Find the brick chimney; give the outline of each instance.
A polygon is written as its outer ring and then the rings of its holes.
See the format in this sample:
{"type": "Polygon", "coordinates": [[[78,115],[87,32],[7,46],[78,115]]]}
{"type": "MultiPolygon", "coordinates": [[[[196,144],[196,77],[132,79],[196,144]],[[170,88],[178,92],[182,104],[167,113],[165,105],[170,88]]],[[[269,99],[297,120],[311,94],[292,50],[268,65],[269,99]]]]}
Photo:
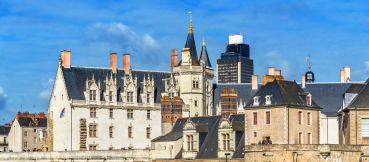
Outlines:
{"type": "Polygon", "coordinates": [[[274,76],[275,74],[275,69],[276,71],[275,67],[268,67],[268,75],[270,75],[274,76]]]}
{"type": "Polygon", "coordinates": [[[281,76],[281,70],[275,70],[274,73],[275,76],[281,76]]]}
{"type": "Polygon", "coordinates": [[[178,50],[176,49],[172,49],[171,52],[171,68],[176,67],[178,64],[178,50]]]}
{"type": "Polygon", "coordinates": [[[130,66],[131,68],[130,61],[130,55],[129,53],[125,53],[124,55],[123,53],[123,66],[124,74],[126,75],[130,74],[130,69],[131,71],[130,66]]]}
{"type": "Polygon", "coordinates": [[[115,73],[117,72],[117,53],[111,53],[110,56],[110,68],[114,74],[115,73]]]}
{"type": "Polygon", "coordinates": [[[38,115],[39,118],[45,118],[45,116],[44,112],[39,112],[38,115]]]}
{"type": "Polygon", "coordinates": [[[305,74],[302,74],[301,81],[301,87],[304,88],[306,87],[306,81],[305,74]]]}
{"type": "Polygon", "coordinates": [[[343,82],[341,83],[345,82],[345,73],[343,69],[341,69],[340,72],[340,82],[343,82]]]}
{"type": "Polygon", "coordinates": [[[252,82],[252,90],[258,90],[258,75],[252,75],[252,80],[251,78],[252,82]]]}
{"type": "Polygon", "coordinates": [[[70,60],[71,52],[70,50],[62,50],[61,53],[61,62],[63,67],[66,68],[70,68],[71,64],[71,58],[70,60]]]}

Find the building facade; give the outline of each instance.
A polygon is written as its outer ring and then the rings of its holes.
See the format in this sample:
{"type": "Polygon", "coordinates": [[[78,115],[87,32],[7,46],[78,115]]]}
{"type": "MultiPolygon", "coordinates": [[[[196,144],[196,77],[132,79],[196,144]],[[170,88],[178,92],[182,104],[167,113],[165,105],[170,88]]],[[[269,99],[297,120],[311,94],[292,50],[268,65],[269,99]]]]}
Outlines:
{"type": "Polygon", "coordinates": [[[306,92],[299,86],[295,82],[279,80],[274,80],[273,82],[269,82],[264,85],[260,89],[248,103],[245,109],[245,145],[262,144],[319,144],[319,120],[320,108],[314,103],[312,94],[306,92]]]}
{"type": "Polygon", "coordinates": [[[71,52],[63,50],[61,54],[61,63],[59,64],[50,100],[48,112],[49,116],[49,131],[50,137],[49,144],[52,151],[101,150],[132,149],[142,149],[149,148],[151,139],[161,135],[160,93],[165,89],[161,79],[169,77],[169,73],[165,72],[149,71],[131,70],[130,59],[130,54],[123,54],[123,69],[118,69],[117,64],[117,53],[111,53],[110,58],[110,68],[84,67],[71,66],[70,59],[71,52]]]}
{"type": "Polygon", "coordinates": [[[8,137],[9,147],[9,152],[25,152],[44,151],[48,151],[47,138],[48,138],[47,131],[47,121],[46,117],[44,113],[35,114],[31,114],[27,112],[21,113],[19,112],[16,116],[11,126],[8,137]]]}
{"type": "Polygon", "coordinates": [[[254,72],[254,68],[253,61],[250,57],[250,48],[248,44],[243,43],[243,34],[238,34],[229,36],[229,41],[226,52],[221,54],[221,57],[217,61],[217,83],[251,83],[251,76],[254,72]]]}
{"type": "Polygon", "coordinates": [[[0,152],[8,152],[8,135],[10,131],[11,125],[1,125],[0,128],[0,152]]]}

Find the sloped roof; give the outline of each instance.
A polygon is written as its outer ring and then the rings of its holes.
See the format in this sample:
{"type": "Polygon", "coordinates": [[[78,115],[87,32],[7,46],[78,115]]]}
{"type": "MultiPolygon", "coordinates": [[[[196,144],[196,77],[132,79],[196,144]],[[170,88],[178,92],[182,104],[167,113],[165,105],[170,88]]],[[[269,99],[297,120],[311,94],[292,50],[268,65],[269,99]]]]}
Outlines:
{"type": "MultiPolygon", "coordinates": [[[[260,96],[259,105],[262,106],[268,105],[266,103],[266,97],[267,95],[271,96],[271,102],[268,106],[279,105],[287,105],[302,106],[307,107],[306,99],[303,94],[307,93],[295,82],[293,81],[278,80],[274,80],[273,82],[268,83],[260,88],[260,89],[254,96],[260,96]]],[[[246,106],[249,107],[256,107],[254,106],[253,105],[253,100],[249,100],[249,101],[246,106]]],[[[311,107],[318,107],[318,105],[312,99],[312,106],[308,106],[311,107]]]]}
{"type": "Polygon", "coordinates": [[[361,89],[358,95],[356,96],[348,107],[349,108],[369,108],[369,78],[366,82],[366,85],[363,87],[361,89]]]}
{"type": "Polygon", "coordinates": [[[198,59],[197,51],[196,49],[196,45],[193,32],[189,32],[187,36],[186,45],[185,43],[185,48],[189,48],[190,50],[190,56],[192,61],[192,65],[200,65],[198,59]]]}
{"type": "Polygon", "coordinates": [[[0,128],[0,135],[8,135],[11,127],[9,126],[1,125],[0,128]]]}
{"type": "MultiPolygon", "coordinates": [[[[183,128],[186,122],[190,120],[197,126],[201,129],[196,129],[200,132],[205,132],[207,133],[203,143],[200,147],[199,151],[196,157],[198,159],[202,159],[217,158],[218,148],[218,129],[219,123],[223,117],[220,116],[210,116],[206,117],[201,117],[181,118],[177,119],[177,120],[171,131],[167,134],[156,138],[151,141],[154,142],[160,142],[175,141],[183,137],[183,128]],[[205,129],[205,125],[207,128],[205,129]]],[[[239,114],[235,115],[232,115],[227,118],[232,124],[232,126],[236,124],[238,130],[239,128],[240,124],[244,126],[244,114],[239,114]]],[[[236,148],[242,150],[235,150],[242,153],[244,146],[244,141],[242,138],[240,142],[236,148]]],[[[176,155],[176,159],[179,159],[183,156],[179,155],[176,155]]],[[[241,157],[235,156],[233,157],[238,158],[243,158],[241,157]]],[[[182,154],[181,150],[178,154],[182,154]]],[[[244,133],[242,136],[244,137],[244,133]]]]}
{"type": "MultiPolygon", "coordinates": [[[[117,69],[117,73],[113,75],[111,69],[107,68],[102,68],[92,67],[94,68],[86,67],[76,67],[66,68],[62,67],[64,77],[69,97],[76,100],[85,100],[84,93],[86,86],[86,80],[94,77],[98,84],[100,81],[100,86],[104,91],[105,88],[106,75],[110,78],[111,74],[114,78],[117,78],[117,89],[123,90],[123,79],[124,73],[122,69],[117,69]]],[[[159,103],[161,94],[164,90],[164,83],[161,79],[170,78],[170,72],[145,71],[137,70],[132,70],[133,77],[137,76],[138,91],[137,95],[138,102],[141,102],[141,98],[139,96],[143,89],[142,84],[144,76],[150,75],[154,80],[154,95],[155,103],[159,103]]],[[[121,99],[116,99],[119,101],[121,99]]]]}
{"type": "Polygon", "coordinates": [[[204,46],[203,44],[200,56],[200,63],[201,61],[204,62],[206,67],[212,67],[211,64],[207,51],[205,44],[204,46]]]}
{"type": "Polygon", "coordinates": [[[47,127],[47,118],[34,118],[37,119],[39,123],[37,125],[35,122],[32,118],[28,117],[19,117],[18,122],[21,127],[47,127]]]}
{"type": "Polygon", "coordinates": [[[351,85],[351,83],[343,83],[338,82],[334,83],[307,83],[304,90],[310,93],[311,93],[313,101],[318,105],[318,106],[324,108],[320,111],[327,116],[336,116],[336,114],[342,106],[343,102],[344,93],[348,90],[351,85]]]}

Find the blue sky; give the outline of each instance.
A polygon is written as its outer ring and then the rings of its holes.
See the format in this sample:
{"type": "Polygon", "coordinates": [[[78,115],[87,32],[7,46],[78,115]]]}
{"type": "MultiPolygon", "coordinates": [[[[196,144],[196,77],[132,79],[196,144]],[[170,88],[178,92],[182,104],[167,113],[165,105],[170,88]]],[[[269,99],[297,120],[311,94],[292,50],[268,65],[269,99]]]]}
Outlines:
{"type": "MultiPolygon", "coordinates": [[[[339,69],[345,65],[351,66],[352,70],[351,76],[354,81],[362,81],[369,77],[369,4],[365,1],[336,1],[332,0],[296,1],[291,0],[277,1],[216,0],[199,1],[195,0],[175,0],[150,1],[146,0],[134,1],[115,1],[111,0],[101,1],[68,1],[0,0],[0,123],[9,122],[14,116],[16,111],[26,111],[35,112],[47,110],[49,96],[58,64],[58,57],[61,49],[72,49],[72,65],[108,67],[109,63],[109,52],[116,52],[122,54],[128,52],[132,55],[132,67],[136,69],[169,70],[170,48],[176,48],[181,49],[184,45],[186,37],[188,24],[188,11],[192,11],[197,46],[201,46],[202,37],[206,39],[210,59],[214,65],[221,52],[225,50],[228,34],[243,32],[245,40],[251,47],[251,56],[254,60],[255,68],[255,73],[261,75],[265,73],[268,66],[275,66],[282,69],[282,73],[287,79],[299,81],[302,73],[307,70],[305,59],[306,55],[311,54],[313,68],[318,82],[331,82],[339,80],[339,69]]],[[[120,54],[118,65],[122,65],[120,54]]]]}

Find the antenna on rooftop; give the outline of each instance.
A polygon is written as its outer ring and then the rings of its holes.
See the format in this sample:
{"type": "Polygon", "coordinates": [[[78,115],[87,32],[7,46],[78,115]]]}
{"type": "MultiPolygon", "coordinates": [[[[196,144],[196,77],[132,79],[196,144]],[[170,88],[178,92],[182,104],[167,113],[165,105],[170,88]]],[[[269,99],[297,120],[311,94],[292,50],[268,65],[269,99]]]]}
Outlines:
{"type": "Polygon", "coordinates": [[[310,72],[311,70],[311,58],[310,53],[305,59],[308,64],[307,63],[308,69],[310,72]]]}

